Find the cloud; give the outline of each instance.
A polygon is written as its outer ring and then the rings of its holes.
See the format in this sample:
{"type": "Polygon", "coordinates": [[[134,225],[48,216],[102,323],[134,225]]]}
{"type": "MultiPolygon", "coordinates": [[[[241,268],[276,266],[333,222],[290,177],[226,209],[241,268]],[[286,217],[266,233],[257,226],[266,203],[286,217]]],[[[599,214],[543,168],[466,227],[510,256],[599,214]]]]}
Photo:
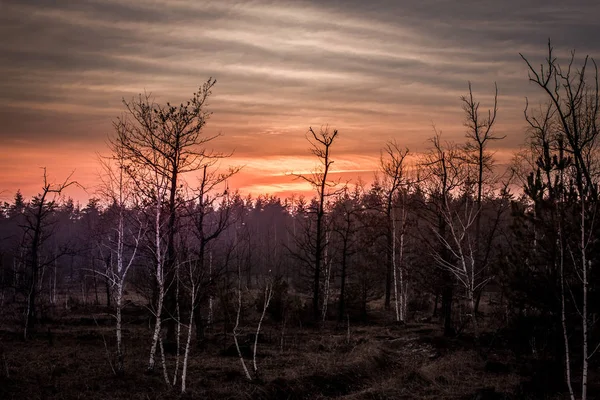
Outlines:
{"type": "MultiPolygon", "coordinates": [[[[236,150],[232,162],[251,165],[270,162],[279,157],[301,160],[309,154],[304,136],[309,126],[329,125],[341,131],[336,150],[341,160],[362,155],[354,169],[369,170],[386,140],[394,138],[415,151],[423,151],[433,123],[450,139],[462,141],[464,134],[460,95],[466,93],[468,80],[485,109],[491,102],[496,81],[500,91],[497,132],[508,137],[496,147],[506,152],[522,143],[524,127],[522,116],[525,95],[537,102],[540,94],[527,81],[527,72],[519,51],[537,63],[543,59],[547,37],[552,37],[561,55],[576,47],[580,54],[600,55],[599,3],[595,1],[476,1],[424,0],[417,2],[339,0],[317,1],[219,1],[167,0],[124,2],[115,0],[47,1],[4,0],[0,17],[0,53],[0,137],[5,152],[24,156],[0,159],[0,171],[31,169],[32,158],[25,155],[29,148],[44,149],[36,153],[36,162],[65,172],[77,167],[87,177],[92,175],[91,153],[105,151],[105,137],[112,130],[111,122],[124,111],[121,101],[144,91],[152,92],[160,102],[186,100],[210,75],[218,80],[209,103],[214,114],[206,128],[208,134],[223,133],[213,144],[220,151],[236,150]],[[65,145],[87,149],[77,157],[66,157],[65,145]]],[[[1,172],[0,187],[16,190],[14,173],[1,172]]]]}

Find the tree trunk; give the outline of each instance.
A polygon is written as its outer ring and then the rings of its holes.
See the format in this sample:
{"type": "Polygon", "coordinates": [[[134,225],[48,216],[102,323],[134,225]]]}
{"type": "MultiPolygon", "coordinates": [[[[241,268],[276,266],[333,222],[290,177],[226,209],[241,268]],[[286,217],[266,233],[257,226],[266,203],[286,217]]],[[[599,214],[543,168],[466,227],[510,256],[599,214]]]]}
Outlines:
{"type": "Polygon", "coordinates": [[[341,322],[344,318],[346,305],[345,302],[346,273],[347,265],[347,247],[346,240],[344,240],[343,252],[342,253],[341,271],[340,294],[339,302],[338,319],[341,322]]]}
{"type": "Polygon", "coordinates": [[[265,315],[270,303],[273,294],[273,290],[272,283],[267,283],[265,288],[264,297],[265,295],[262,313],[260,319],[258,323],[254,342],[253,351],[253,363],[254,375],[257,380],[258,378],[258,369],[256,360],[257,348],[261,328],[265,315]]]}
{"type": "Polygon", "coordinates": [[[161,348],[162,346],[162,340],[160,339],[161,327],[161,314],[163,306],[164,294],[163,286],[159,284],[159,291],[157,303],[156,314],[156,319],[152,338],[152,342],[147,370],[150,372],[154,371],[155,365],[155,356],[159,340],[161,340],[161,348]]]}
{"type": "Polygon", "coordinates": [[[395,252],[396,254],[396,247],[395,249],[396,239],[395,219],[393,216],[392,221],[392,254],[391,252],[392,260],[393,275],[394,291],[394,298],[396,321],[399,322],[400,320],[400,314],[398,292],[398,282],[395,252]]]}
{"type": "MultiPolygon", "coordinates": [[[[330,260],[328,260],[328,247],[325,247],[324,251],[323,264],[325,268],[325,276],[324,289],[322,311],[322,320],[323,324],[326,321],[328,304],[329,297],[330,293],[330,289],[331,269],[330,260]]],[[[326,242],[329,242],[329,233],[326,234],[327,239],[326,242]]]]}
{"type": "Polygon", "coordinates": [[[28,299],[26,322],[24,337],[27,338],[27,330],[34,330],[37,319],[36,308],[36,298],[39,275],[39,249],[41,238],[42,213],[45,202],[46,191],[44,194],[41,198],[38,205],[32,243],[30,263],[31,263],[32,277],[31,288],[28,299]]]}
{"type": "Polygon", "coordinates": [[[232,332],[233,332],[234,341],[243,370],[245,375],[247,379],[251,381],[252,379],[242,354],[238,339],[238,331],[242,306],[242,294],[241,273],[241,269],[238,261],[238,297],[236,317],[236,322],[232,332]]]}
{"type": "MultiPolygon", "coordinates": [[[[186,383],[188,363],[189,356],[190,352],[192,332],[192,328],[194,320],[194,314],[195,309],[194,305],[196,301],[195,287],[192,287],[191,300],[192,308],[190,311],[190,315],[188,323],[187,337],[185,350],[184,355],[183,365],[181,379],[181,393],[185,393],[186,389],[186,383]]],[[[191,285],[194,285],[193,280],[191,285]]]]}
{"type": "Polygon", "coordinates": [[[582,195],[581,202],[581,237],[582,271],[583,296],[582,313],[582,334],[583,338],[582,361],[582,400],[587,400],[588,371],[589,352],[588,349],[588,298],[588,263],[586,251],[585,218],[585,199],[582,195]]]}
{"type": "Polygon", "coordinates": [[[321,256],[322,246],[322,225],[323,213],[321,210],[322,205],[321,204],[317,216],[316,246],[315,255],[315,265],[313,283],[313,317],[315,321],[319,321],[320,312],[319,308],[320,290],[321,256]]]}
{"type": "Polygon", "coordinates": [[[385,297],[384,306],[385,310],[389,310],[391,307],[391,290],[393,274],[393,261],[394,263],[393,247],[394,243],[392,223],[391,208],[387,211],[387,218],[386,225],[387,223],[386,241],[387,239],[386,248],[386,276],[385,293],[385,297]]]}
{"type": "MultiPolygon", "coordinates": [[[[116,371],[117,375],[122,376],[124,373],[124,354],[122,340],[122,303],[123,305],[122,296],[123,296],[122,283],[120,282],[117,289],[116,304],[116,333],[117,355],[116,371]]],[[[109,298],[111,296],[106,296],[109,298]]]]}

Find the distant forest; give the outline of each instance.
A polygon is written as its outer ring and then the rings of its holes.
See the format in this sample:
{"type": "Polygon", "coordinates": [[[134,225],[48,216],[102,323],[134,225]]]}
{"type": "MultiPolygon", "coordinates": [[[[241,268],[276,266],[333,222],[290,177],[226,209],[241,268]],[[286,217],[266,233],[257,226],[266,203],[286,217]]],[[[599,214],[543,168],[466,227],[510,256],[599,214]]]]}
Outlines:
{"type": "Polygon", "coordinates": [[[229,342],[243,381],[265,380],[259,355],[266,329],[282,339],[272,339],[284,352],[287,331],[336,329],[349,343],[353,327],[379,323],[396,326],[425,323],[438,328],[442,338],[470,337],[482,349],[507,348],[519,357],[534,357],[557,366],[558,391],[570,399],[589,399],[597,381],[600,338],[600,235],[598,185],[600,181],[600,99],[596,64],[590,59],[559,64],[549,44],[547,57],[540,65],[523,58],[531,83],[540,90],[546,102],[525,108],[526,143],[507,170],[496,167],[492,147],[505,139],[496,133],[498,89],[490,108],[482,109],[470,86],[461,101],[466,135],[461,143],[448,142],[434,127],[427,152],[413,155],[398,138],[382,145],[379,170],[370,184],[334,180],[336,146],[344,140],[343,128],[313,127],[307,131],[306,153],[314,155],[315,171],[295,176],[313,186],[314,196],[243,196],[227,183],[240,168],[219,169],[220,161],[233,154],[211,150],[213,138],[202,133],[211,113],[205,105],[217,82],[209,78],[186,103],[161,105],[142,95],[124,103],[124,116],[115,120],[106,157],[101,158],[102,185],[87,204],[79,206],[63,194],[75,182],[71,176],[58,183],[49,179],[53,169],[44,170],[40,193],[28,200],[17,191],[13,200],[0,205],[0,376],[9,381],[16,361],[9,356],[8,331],[26,342],[42,338],[59,341],[59,329],[50,326],[69,312],[110,315],[89,328],[103,328],[106,357],[98,356],[118,378],[133,370],[147,371],[182,393],[196,385],[189,377],[192,359],[199,363],[217,331],[229,342]],[[143,334],[131,335],[131,308],[141,313],[143,334]]]}

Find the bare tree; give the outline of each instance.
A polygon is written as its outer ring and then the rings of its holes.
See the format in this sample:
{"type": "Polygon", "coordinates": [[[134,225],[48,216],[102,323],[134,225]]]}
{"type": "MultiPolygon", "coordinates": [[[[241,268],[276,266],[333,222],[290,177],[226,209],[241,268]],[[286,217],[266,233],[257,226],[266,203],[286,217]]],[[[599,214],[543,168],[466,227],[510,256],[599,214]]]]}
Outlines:
{"type": "Polygon", "coordinates": [[[329,176],[333,162],[331,158],[331,147],[338,134],[338,130],[329,131],[328,127],[322,128],[318,134],[310,127],[307,135],[307,139],[311,146],[310,150],[312,154],[316,156],[320,164],[311,175],[295,175],[311,184],[315,189],[317,193],[316,227],[314,253],[313,301],[312,299],[313,316],[316,322],[319,320],[320,312],[319,308],[320,302],[320,292],[321,272],[323,261],[323,256],[327,243],[327,239],[325,221],[325,206],[326,200],[331,194],[328,189],[335,187],[337,183],[329,180],[329,176]]]}
{"type": "Polygon", "coordinates": [[[477,171],[476,192],[476,202],[478,207],[481,208],[482,199],[484,187],[486,183],[485,172],[492,172],[493,162],[493,155],[488,151],[488,147],[491,142],[504,139],[506,136],[496,136],[492,130],[495,123],[497,114],[498,92],[497,84],[495,86],[494,103],[492,108],[488,110],[487,117],[482,117],[479,111],[480,103],[474,99],[471,82],[468,82],[469,92],[468,96],[461,96],[462,105],[466,115],[466,119],[464,124],[467,129],[466,135],[467,141],[465,148],[467,155],[467,161],[476,166],[477,171]]]}
{"type": "Polygon", "coordinates": [[[347,282],[352,258],[358,251],[358,232],[360,228],[359,220],[362,209],[360,205],[362,189],[358,185],[356,189],[351,195],[347,189],[336,197],[332,212],[333,226],[333,230],[337,235],[339,241],[338,256],[340,267],[340,289],[338,307],[338,321],[341,322],[348,317],[346,310],[347,282]]]}
{"type": "MultiPolygon", "coordinates": [[[[128,273],[136,258],[145,229],[142,221],[137,217],[132,224],[127,224],[126,215],[128,206],[134,206],[135,202],[134,183],[126,170],[127,166],[127,160],[123,145],[119,139],[120,135],[118,132],[117,139],[110,142],[111,156],[100,160],[103,171],[101,193],[111,204],[111,210],[115,212],[115,225],[106,242],[101,244],[100,249],[103,255],[105,248],[110,254],[103,258],[108,260],[106,271],[104,275],[109,285],[110,296],[114,297],[115,301],[116,325],[115,330],[117,350],[117,359],[115,373],[121,376],[124,372],[124,348],[122,340],[122,321],[123,297],[128,273]]],[[[123,125],[115,124],[115,129],[122,129],[123,125]]]]}
{"type": "MultiPolygon", "coordinates": [[[[126,157],[131,161],[132,171],[149,170],[166,181],[166,224],[165,228],[166,252],[164,256],[164,267],[167,278],[172,281],[175,264],[175,242],[177,211],[185,203],[179,198],[183,176],[187,173],[200,170],[206,165],[228,155],[207,149],[206,145],[219,135],[202,136],[203,129],[211,113],[206,110],[206,103],[216,81],[210,77],[187,102],[172,106],[168,101],[165,106],[155,103],[151,96],[147,94],[129,102],[123,101],[127,111],[126,118],[120,118],[117,123],[122,126],[126,140],[123,141],[126,157]]],[[[169,310],[172,314],[175,300],[171,290],[165,294],[169,310]]],[[[175,335],[174,319],[169,319],[167,337],[172,339],[175,335]]]]}
{"type": "MultiPolygon", "coordinates": [[[[429,187],[429,199],[434,209],[435,215],[431,224],[436,236],[447,240],[448,234],[448,222],[445,217],[446,201],[451,195],[462,183],[461,169],[462,159],[459,149],[453,143],[442,143],[441,134],[434,127],[435,135],[431,140],[432,147],[421,162],[424,175],[421,179],[427,180],[429,187]]],[[[441,282],[442,302],[442,315],[444,322],[444,335],[449,336],[456,334],[452,319],[452,309],[455,277],[448,268],[442,268],[441,282]]],[[[433,252],[439,260],[451,263],[451,255],[443,242],[439,242],[440,248],[436,250],[436,244],[431,244],[433,252]]]]}
{"type": "Polygon", "coordinates": [[[400,206],[398,210],[394,209],[392,219],[393,247],[392,252],[393,260],[392,264],[393,268],[394,292],[396,321],[404,322],[407,315],[408,293],[408,283],[405,265],[405,253],[408,218],[408,208],[406,202],[407,189],[403,189],[399,194],[400,206]],[[399,240],[396,225],[397,218],[396,213],[400,213],[400,225],[399,240]],[[396,257],[396,246],[399,246],[398,253],[398,257],[396,257]]]}
{"type": "MultiPolygon", "coordinates": [[[[479,109],[481,104],[474,99],[471,82],[468,82],[469,94],[461,97],[466,118],[464,125],[467,129],[466,135],[467,141],[465,148],[466,161],[476,168],[476,189],[475,206],[477,211],[475,215],[475,237],[479,239],[474,244],[474,267],[481,271],[482,282],[488,282],[488,268],[490,249],[495,231],[487,232],[489,237],[487,241],[482,235],[481,222],[483,213],[482,204],[485,186],[493,183],[493,178],[488,176],[493,173],[493,154],[487,149],[491,142],[504,139],[506,136],[496,136],[493,131],[496,120],[498,108],[498,88],[495,84],[493,107],[487,111],[487,116],[481,115],[479,109]]],[[[476,299],[474,311],[476,314],[482,290],[479,290],[476,299]]],[[[484,285],[479,285],[479,281],[477,285],[483,289],[484,285]]]]}
{"type": "Polygon", "coordinates": [[[435,232],[443,246],[444,252],[436,252],[434,257],[439,266],[451,272],[465,290],[469,305],[469,315],[476,323],[475,312],[475,296],[478,290],[486,284],[491,278],[481,279],[482,269],[478,268],[476,263],[475,248],[478,238],[474,234],[474,227],[479,211],[470,191],[472,189],[468,186],[462,189],[466,191],[461,194],[460,198],[453,202],[448,194],[443,200],[442,214],[449,233],[449,238],[442,236],[439,232],[435,232]],[[445,258],[444,253],[451,256],[445,258]]]}
{"type": "Polygon", "coordinates": [[[186,392],[186,385],[188,362],[191,348],[192,328],[195,321],[196,327],[196,339],[201,342],[204,338],[204,326],[200,309],[201,292],[213,283],[212,261],[210,259],[208,271],[205,265],[209,245],[219,237],[234,221],[231,215],[231,203],[227,187],[223,190],[218,190],[218,186],[224,183],[234,174],[238,172],[240,168],[231,168],[225,173],[219,173],[208,168],[215,163],[206,163],[202,169],[202,174],[197,191],[197,196],[191,201],[190,216],[192,223],[191,228],[198,241],[197,247],[193,254],[197,257],[188,259],[185,263],[186,278],[183,284],[188,293],[190,306],[189,317],[181,377],[181,393],[186,392]],[[210,210],[215,218],[208,218],[210,210]],[[218,203],[218,211],[213,210],[218,203]]]}
{"type": "Polygon", "coordinates": [[[27,302],[24,332],[24,338],[27,338],[28,329],[33,329],[37,320],[36,305],[36,297],[39,290],[40,270],[41,266],[40,261],[40,254],[42,245],[49,235],[49,218],[52,214],[56,206],[57,197],[68,187],[74,185],[79,185],[76,181],[71,180],[72,174],[67,177],[63,182],[58,184],[49,182],[47,178],[46,168],[43,168],[43,184],[41,192],[33,200],[30,208],[26,216],[26,222],[23,227],[25,235],[29,242],[28,261],[27,263],[31,272],[31,278],[27,302]]]}
{"type": "Polygon", "coordinates": [[[393,282],[396,299],[395,303],[397,320],[399,320],[399,307],[397,299],[396,241],[395,234],[395,216],[394,203],[399,190],[407,184],[406,169],[405,160],[409,152],[408,149],[401,149],[396,141],[390,141],[386,145],[380,156],[380,163],[379,168],[383,175],[383,179],[382,183],[385,193],[386,238],[387,243],[386,250],[386,275],[385,298],[384,307],[389,310],[391,303],[391,291],[393,282]]]}
{"type": "MultiPolygon", "coordinates": [[[[206,102],[216,81],[211,78],[185,103],[175,106],[167,102],[165,106],[158,104],[147,94],[129,102],[124,101],[127,116],[117,119],[117,124],[126,157],[129,161],[127,170],[134,176],[139,188],[143,190],[155,209],[153,217],[155,234],[154,243],[155,268],[157,280],[158,302],[155,309],[157,320],[148,369],[153,370],[156,345],[160,331],[163,302],[167,307],[169,314],[174,315],[176,301],[174,291],[168,283],[173,282],[176,263],[175,240],[178,211],[185,202],[180,197],[184,174],[199,170],[228,155],[207,149],[206,145],[219,135],[203,136],[203,128],[211,113],[206,110],[206,102]],[[164,205],[167,211],[163,215],[164,205]]],[[[176,320],[170,317],[167,329],[167,338],[173,339],[176,334],[176,320]]]]}
{"type": "MultiPolygon", "coordinates": [[[[193,232],[198,242],[195,253],[200,270],[195,271],[194,279],[200,279],[198,284],[204,288],[213,284],[215,276],[212,266],[212,260],[208,259],[208,275],[206,271],[206,263],[210,245],[219,238],[222,233],[235,221],[232,210],[227,184],[227,180],[239,171],[240,167],[232,167],[226,172],[220,173],[207,164],[202,169],[202,173],[192,201],[193,205],[189,213],[194,228],[193,232]],[[219,190],[219,185],[225,185],[224,190],[219,190]]],[[[196,326],[196,337],[198,344],[204,342],[204,323],[199,305],[194,303],[193,308],[194,319],[196,326]]],[[[212,307],[212,300],[209,299],[209,307],[212,307]]],[[[195,301],[199,301],[200,297],[197,297],[195,301]]],[[[213,310],[209,309],[209,315],[213,310]]]]}

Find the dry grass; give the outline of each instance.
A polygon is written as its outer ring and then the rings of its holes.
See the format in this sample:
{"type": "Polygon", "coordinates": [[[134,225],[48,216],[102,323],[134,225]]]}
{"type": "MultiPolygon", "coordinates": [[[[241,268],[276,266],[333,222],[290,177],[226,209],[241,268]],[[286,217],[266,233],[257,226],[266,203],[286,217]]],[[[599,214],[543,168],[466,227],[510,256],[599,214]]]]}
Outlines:
{"type": "MultiPolygon", "coordinates": [[[[228,399],[314,399],[335,398],[360,399],[470,399],[478,388],[493,387],[499,392],[512,392],[522,378],[513,373],[497,374],[486,372],[485,363],[475,350],[459,349],[440,351],[433,340],[423,340],[424,337],[439,338],[439,328],[434,324],[352,326],[349,342],[345,329],[336,330],[333,326],[324,330],[288,328],[284,348],[280,350],[278,325],[266,323],[264,333],[271,341],[259,344],[258,359],[261,376],[260,382],[247,382],[243,376],[238,357],[223,356],[223,350],[233,343],[231,336],[222,336],[222,329],[214,329],[204,350],[193,347],[189,365],[187,398],[228,399]]],[[[114,350],[112,319],[98,307],[63,315],[27,342],[22,341],[18,333],[12,334],[5,330],[0,333],[0,343],[7,361],[9,378],[0,373],[0,399],[161,399],[180,398],[179,389],[167,387],[160,373],[148,375],[145,371],[150,340],[150,334],[143,310],[130,310],[125,327],[124,342],[126,346],[126,375],[118,378],[113,375],[107,359],[104,342],[114,350]]],[[[174,356],[169,354],[169,371],[173,372],[174,356]]],[[[247,332],[255,325],[249,321],[247,332]]]]}

